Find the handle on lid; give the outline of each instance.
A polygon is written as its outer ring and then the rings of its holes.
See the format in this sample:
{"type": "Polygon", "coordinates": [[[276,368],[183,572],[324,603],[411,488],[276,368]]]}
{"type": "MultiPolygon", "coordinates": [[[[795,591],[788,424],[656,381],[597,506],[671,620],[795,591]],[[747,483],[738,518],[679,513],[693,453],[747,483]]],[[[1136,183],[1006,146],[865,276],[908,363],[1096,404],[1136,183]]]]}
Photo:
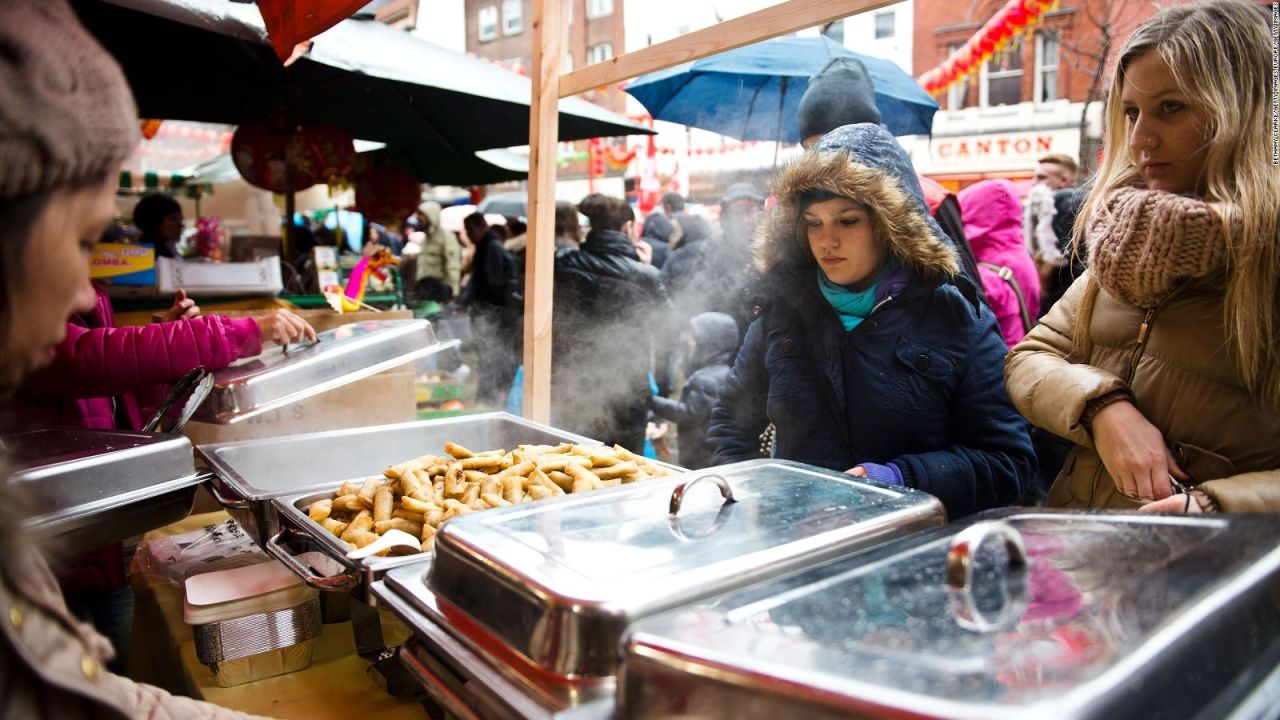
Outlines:
{"type": "Polygon", "coordinates": [[[736,502],[730,485],[722,476],[714,474],[707,474],[699,476],[680,484],[674,489],[670,499],[669,508],[669,515],[674,518],[680,511],[684,497],[690,487],[704,480],[713,480],[718,487],[726,505],[736,502]]]}
{"type": "Polygon", "coordinates": [[[1025,569],[1027,561],[1023,539],[1017,530],[1006,522],[990,521],[977,523],[959,533],[952,539],[946,561],[946,571],[950,612],[959,626],[970,631],[988,633],[1011,629],[1021,620],[1029,604],[1026,572],[1011,572],[1000,590],[1004,600],[997,612],[989,613],[980,609],[974,597],[973,576],[973,558],[983,543],[994,537],[1004,542],[1010,569],[1016,571],[1025,569]]]}
{"type": "MultiPolygon", "coordinates": [[[[292,351],[295,352],[319,345],[321,341],[317,338],[316,340],[292,344],[292,351]]],[[[281,346],[282,355],[289,356],[291,345],[287,343],[281,346]]]]}
{"type": "Polygon", "coordinates": [[[216,476],[211,474],[204,484],[205,488],[215,500],[225,509],[238,510],[246,510],[251,507],[251,503],[243,499],[233,499],[223,494],[222,490],[218,485],[216,476]]]}
{"type": "Polygon", "coordinates": [[[292,532],[286,528],[278,531],[268,539],[264,545],[266,552],[279,561],[298,576],[309,586],[320,590],[339,591],[349,591],[355,588],[358,580],[356,569],[341,574],[330,576],[320,576],[309,566],[300,561],[284,544],[284,537],[292,532]]]}
{"type": "Polygon", "coordinates": [[[1024,568],[1027,563],[1024,542],[1019,532],[1007,523],[999,521],[989,521],[974,524],[956,535],[951,541],[946,560],[946,575],[948,587],[959,590],[965,590],[971,588],[973,569],[973,558],[980,546],[990,537],[994,536],[999,538],[1004,542],[1010,568],[1024,568]]]}

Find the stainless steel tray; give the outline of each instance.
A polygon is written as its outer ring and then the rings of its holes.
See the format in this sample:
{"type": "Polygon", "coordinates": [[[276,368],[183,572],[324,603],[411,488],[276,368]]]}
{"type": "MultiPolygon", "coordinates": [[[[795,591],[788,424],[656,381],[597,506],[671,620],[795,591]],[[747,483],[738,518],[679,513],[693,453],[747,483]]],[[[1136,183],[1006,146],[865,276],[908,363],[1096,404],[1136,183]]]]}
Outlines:
{"type": "Polygon", "coordinates": [[[769,717],[964,718],[1222,718],[1272,672],[1280,655],[1280,614],[1274,594],[1280,580],[1280,524],[1264,516],[1202,517],[1064,513],[1008,509],[994,511],[857,556],[643,621],[633,626],[619,683],[619,717],[662,718],[679,715],[740,720],[769,717]]]}
{"type": "Polygon", "coordinates": [[[272,502],[276,507],[280,523],[280,528],[263,542],[263,549],[288,567],[310,586],[323,590],[350,592],[359,599],[373,606],[373,598],[369,591],[370,585],[390,569],[409,564],[419,564],[427,560],[431,555],[423,553],[401,556],[375,557],[353,560],[346,557],[349,547],[309,517],[306,508],[315,501],[331,497],[342,483],[336,483],[323,490],[276,498],[272,502]],[[298,555],[317,549],[325,559],[336,562],[341,569],[332,573],[332,568],[318,569],[298,555]]]}
{"type": "Polygon", "coordinates": [[[381,606],[392,611],[412,630],[413,639],[402,647],[401,659],[436,702],[458,718],[468,717],[535,720],[574,717],[610,717],[614,702],[615,678],[571,678],[545,673],[518,654],[496,642],[464,614],[440,600],[425,586],[431,559],[421,564],[390,569],[371,589],[381,606]]]}
{"type": "Polygon", "coordinates": [[[63,546],[87,549],[126,539],[185,517],[190,510],[198,483],[204,478],[196,472],[190,441],[179,435],[160,435],[129,432],[57,429],[25,432],[1,437],[13,470],[9,481],[22,487],[36,514],[27,520],[26,526],[45,536],[61,536],[63,546]]]}
{"type": "Polygon", "coordinates": [[[618,644],[627,625],[640,618],[705,598],[944,523],[944,511],[936,498],[917,491],[875,484],[846,475],[792,462],[761,460],[730,465],[680,477],[657,479],[534,505],[503,508],[453,519],[436,535],[435,556],[427,582],[431,593],[469,617],[498,644],[509,648],[545,672],[557,675],[597,677],[613,675],[619,661],[618,644]],[[718,476],[720,495],[710,481],[700,488],[697,482],[718,476]]]}
{"type": "Polygon", "coordinates": [[[297,346],[271,348],[255,357],[242,360],[214,373],[215,385],[206,403],[192,418],[200,421],[224,424],[242,421],[271,410],[401,365],[456,345],[459,341],[437,342],[428,320],[365,320],[318,333],[318,342],[297,346]]]}
{"type": "Polygon", "coordinates": [[[308,495],[325,490],[331,491],[348,479],[378,475],[390,464],[432,452],[440,452],[446,440],[474,449],[512,448],[519,444],[557,444],[564,441],[593,446],[601,443],[505,413],[489,413],[424,421],[229,443],[198,445],[195,452],[216,476],[208,486],[215,497],[258,543],[263,543],[280,528],[272,499],[289,495],[308,495]]]}

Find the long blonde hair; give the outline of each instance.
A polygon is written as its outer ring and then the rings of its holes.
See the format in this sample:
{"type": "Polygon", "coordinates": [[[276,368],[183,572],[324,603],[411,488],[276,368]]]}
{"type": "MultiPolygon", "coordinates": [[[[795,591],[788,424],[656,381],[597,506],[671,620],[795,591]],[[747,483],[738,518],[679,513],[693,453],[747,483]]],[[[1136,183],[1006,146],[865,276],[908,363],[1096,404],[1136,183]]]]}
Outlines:
{"type": "MultiPolygon", "coordinates": [[[[1280,318],[1280,170],[1272,165],[1271,96],[1271,36],[1266,12],[1257,4],[1246,0],[1215,0],[1166,9],[1137,28],[1122,50],[1104,109],[1106,153],[1092,188],[1078,216],[1073,233],[1077,247],[1084,247],[1084,226],[1095,213],[1107,213],[1104,200],[1118,188],[1145,184],[1130,154],[1127,139],[1128,126],[1121,101],[1127,67],[1139,57],[1152,51],[1165,61],[1189,102],[1209,115],[1208,140],[1202,198],[1222,214],[1227,255],[1224,324],[1245,386],[1256,397],[1280,405],[1280,339],[1275,335],[1280,318]]],[[[1076,338],[1086,338],[1095,294],[1090,292],[1077,317],[1076,338]]]]}

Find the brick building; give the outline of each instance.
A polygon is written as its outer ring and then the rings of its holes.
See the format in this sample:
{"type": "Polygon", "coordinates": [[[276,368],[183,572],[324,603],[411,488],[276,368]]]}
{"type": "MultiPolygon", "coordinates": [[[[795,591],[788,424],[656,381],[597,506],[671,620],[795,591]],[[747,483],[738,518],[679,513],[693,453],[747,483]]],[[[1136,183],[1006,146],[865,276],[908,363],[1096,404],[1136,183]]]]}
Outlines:
{"type": "MultiPolygon", "coordinates": [[[[481,57],[498,62],[512,69],[528,72],[532,65],[533,46],[532,17],[532,0],[465,0],[466,51],[481,57]]],[[[608,59],[624,52],[624,0],[568,0],[569,29],[568,42],[562,68],[562,73],[608,59]]],[[[620,90],[609,89],[583,93],[582,98],[618,112],[625,111],[625,100],[620,90]]]]}
{"type": "MultiPolygon", "coordinates": [[[[1050,153],[1068,154],[1082,163],[1086,173],[1094,167],[1100,145],[1102,107],[1115,55],[1136,26],[1157,12],[1157,4],[1148,0],[1062,0],[1056,9],[1045,14],[1035,33],[1020,36],[980,68],[937,98],[942,109],[935,116],[932,138],[918,138],[909,148],[917,168],[955,190],[987,177],[1029,178],[1037,158],[1050,153]]],[[[961,46],[1004,4],[1005,0],[979,0],[965,5],[948,0],[914,0],[913,66],[917,76],[942,63],[952,50],[961,46]]]]}

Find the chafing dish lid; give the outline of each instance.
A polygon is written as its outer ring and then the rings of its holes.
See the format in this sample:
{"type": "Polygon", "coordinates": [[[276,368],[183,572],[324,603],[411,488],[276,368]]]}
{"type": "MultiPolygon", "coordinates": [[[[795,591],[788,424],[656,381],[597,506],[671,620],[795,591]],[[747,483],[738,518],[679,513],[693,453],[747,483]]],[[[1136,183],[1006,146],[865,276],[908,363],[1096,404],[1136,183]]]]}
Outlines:
{"type": "Polygon", "coordinates": [[[318,342],[268,349],[256,357],[243,359],[215,373],[215,386],[204,406],[192,417],[196,420],[224,424],[237,422],[401,365],[456,345],[457,341],[437,342],[429,320],[364,320],[318,333],[318,342]]]}
{"type": "MultiPolygon", "coordinates": [[[[1134,680],[1134,673],[1191,651],[1184,641],[1194,641],[1197,670],[1210,677],[1208,646],[1242,642],[1251,633],[1275,633],[1275,607],[1269,629],[1238,626],[1236,638],[1196,636],[1231,598],[1280,575],[1280,534],[1273,520],[1256,517],[1224,519],[1105,514],[1027,513],[1005,510],[1003,522],[955,525],[712,601],[650,618],[634,626],[624,663],[653,663],[706,688],[701,678],[716,677],[761,698],[843,698],[846,707],[880,707],[888,717],[906,710],[937,718],[1110,717],[1117,707],[1138,708],[1153,695],[1185,685],[1190,676],[1164,676],[1169,685],[1134,680]],[[1027,563],[1020,569],[1005,559],[1019,553],[1009,537],[1019,535],[1027,563]],[[766,685],[748,680],[764,675],[777,680],[766,685]],[[981,552],[969,541],[986,535],[981,552]]],[[[663,693],[673,691],[668,675],[663,693]]]]}
{"type": "Polygon", "coordinates": [[[38,515],[28,522],[34,526],[56,524],[71,517],[108,509],[180,485],[192,485],[198,480],[190,441],[182,436],[113,431],[66,429],[45,429],[0,436],[11,469],[10,482],[21,484],[38,515]]]}
{"type": "MultiPolygon", "coordinates": [[[[669,479],[652,479],[626,486],[525,506],[515,506],[459,517],[446,523],[437,536],[434,562],[427,582],[431,590],[510,642],[537,662],[546,660],[543,651],[525,644],[549,643],[549,628],[565,624],[547,619],[556,611],[587,619],[612,618],[612,629],[594,638],[577,637],[575,642],[598,644],[601,656],[614,657],[623,622],[818,561],[825,556],[944,522],[939,501],[921,492],[866,483],[844,474],[783,461],[752,461],[669,479]],[[674,489],[709,474],[721,476],[736,500],[728,505],[712,481],[686,485],[678,515],[669,514],[674,489]],[[513,628],[511,618],[524,618],[513,628]]],[[[575,661],[586,653],[564,651],[557,671],[572,673],[583,668],[575,661]]]]}

